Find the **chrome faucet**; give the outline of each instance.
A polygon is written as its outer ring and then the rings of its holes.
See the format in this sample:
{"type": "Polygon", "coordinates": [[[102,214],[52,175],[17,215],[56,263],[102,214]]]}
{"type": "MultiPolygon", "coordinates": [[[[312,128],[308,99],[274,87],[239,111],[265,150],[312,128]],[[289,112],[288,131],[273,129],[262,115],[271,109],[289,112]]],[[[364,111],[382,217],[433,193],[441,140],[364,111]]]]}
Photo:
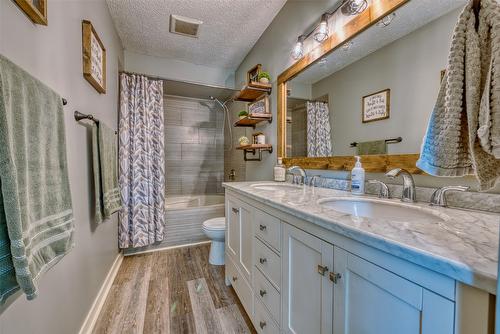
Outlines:
{"type": "Polygon", "coordinates": [[[406,169],[396,168],[386,173],[385,175],[390,178],[395,178],[398,176],[402,176],[403,180],[403,189],[402,194],[401,201],[406,202],[416,202],[416,195],[415,184],[412,176],[406,169]]]}
{"type": "Polygon", "coordinates": [[[445,207],[447,207],[446,193],[449,191],[465,191],[469,189],[469,187],[465,186],[444,186],[444,187],[437,189],[432,195],[430,201],[430,205],[445,207]]]}
{"type": "Polygon", "coordinates": [[[390,198],[390,191],[388,187],[384,182],[377,180],[368,180],[369,185],[370,184],[374,184],[379,185],[379,190],[378,197],[381,198],[390,198]]]}
{"type": "Polygon", "coordinates": [[[310,177],[309,184],[309,186],[314,187],[316,186],[317,182],[317,180],[321,178],[321,177],[317,175],[313,175],[315,176],[310,177]]]}
{"type": "Polygon", "coordinates": [[[303,185],[305,181],[306,177],[306,173],[304,169],[302,167],[298,166],[292,166],[287,169],[287,174],[289,174],[293,176],[292,183],[297,184],[303,185]],[[293,172],[298,171],[300,175],[300,181],[296,181],[296,177],[295,179],[296,174],[293,172]]]}

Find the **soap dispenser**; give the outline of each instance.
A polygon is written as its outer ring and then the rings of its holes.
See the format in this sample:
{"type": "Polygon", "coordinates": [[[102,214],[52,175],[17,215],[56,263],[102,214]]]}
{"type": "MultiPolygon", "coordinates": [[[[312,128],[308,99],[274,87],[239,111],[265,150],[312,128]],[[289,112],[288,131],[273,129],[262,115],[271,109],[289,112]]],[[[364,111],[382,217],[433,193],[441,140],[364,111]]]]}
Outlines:
{"type": "Polygon", "coordinates": [[[355,167],[352,169],[351,174],[351,193],[353,194],[360,195],[364,194],[365,180],[365,171],[363,168],[360,160],[361,160],[360,156],[355,156],[356,160],[355,167]]]}

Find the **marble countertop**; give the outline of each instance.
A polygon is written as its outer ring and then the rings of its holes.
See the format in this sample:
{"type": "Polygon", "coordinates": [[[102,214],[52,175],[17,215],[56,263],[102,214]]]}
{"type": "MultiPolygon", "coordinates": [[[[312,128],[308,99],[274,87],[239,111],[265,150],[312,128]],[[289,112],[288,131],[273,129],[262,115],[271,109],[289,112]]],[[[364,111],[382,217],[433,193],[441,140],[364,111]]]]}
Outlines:
{"type": "MultiPolygon", "coordinates": [[[[316,204],[318,200],[330,197],[350,197],[361,198],[346,191],[305,186],[300,188],[274,191],[258,189],[251,186],[258,183],[271,184],[273,182],[230,182],[222,184],[225,188],[249,197],[255,200],[332,231],[452,278],[464,283],[496,294],[500,215],[483,213],[473,211],[436,207],[431,207],[426,203],[405,204],[423,212],[430,212],[442,218],[438,223],[424,219],[414,219],[407,221],[358,217],[316,204]]],[[[401,204],[399,199],[384,200],[401,204]]],[[[362,196],[362,198],[377,198],[370,196],[362,196]]]]}

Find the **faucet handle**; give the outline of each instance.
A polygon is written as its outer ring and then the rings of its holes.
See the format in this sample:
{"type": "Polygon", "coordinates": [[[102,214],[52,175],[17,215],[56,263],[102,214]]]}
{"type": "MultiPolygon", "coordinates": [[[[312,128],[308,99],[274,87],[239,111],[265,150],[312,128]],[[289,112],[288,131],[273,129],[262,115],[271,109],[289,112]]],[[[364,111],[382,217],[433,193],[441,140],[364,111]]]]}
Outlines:
{"type": "Polygon", "coordinates": [[[462,192],[467,190],[470,188],[467,186],[446,186],[436,189],[431,197],[430,201],[430,205],[432,206],[436,206],[447,207],[446,193],[449,191],[462,191],[462,192]]]}
{"type": "Polygon", "coordinates": [[[371,184],[375,184],[379,185],[379,190],[378,197],[381,198],[390,198],[390,191],[388,187],[384,182],[377,180],[371,179],[373,180],[368,180],[368,183],[371,184]]]}

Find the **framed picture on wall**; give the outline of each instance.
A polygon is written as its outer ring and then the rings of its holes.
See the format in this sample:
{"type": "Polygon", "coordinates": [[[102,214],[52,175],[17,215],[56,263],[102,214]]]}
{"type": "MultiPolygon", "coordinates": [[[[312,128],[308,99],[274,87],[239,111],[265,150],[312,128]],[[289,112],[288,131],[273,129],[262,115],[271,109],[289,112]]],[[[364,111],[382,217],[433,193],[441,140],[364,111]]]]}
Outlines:
{"type": "Polygon", "coordinates": [[[269,114],[270,113],[269,106],[269,98],[268,94],[264,94],[258,98],[253,102],[248,104],[248,113],[250,117],[253,115],[265,114],[269,114]]]}
{"type": "Polygon", "coordinates": [[[84,20],[82,22],[82,45],[83,67],[83,77],[100,93],[105,94],[106,90],[106,50],[90,21],[84,20]]]}
{"type": "Polygon", "coordinates": [[[362,98],[362,122],[364,123],[387,119],[390,117],[390,89],[387,89],[367,95],[362,98]]]}
{"type": "Polygon", "coordinates": [[[24,12],[30,19],[30,20],[36,24],[44,25],[48,25],[47,14],[47,0],[14,0],[15,2],[24,12]]]}

